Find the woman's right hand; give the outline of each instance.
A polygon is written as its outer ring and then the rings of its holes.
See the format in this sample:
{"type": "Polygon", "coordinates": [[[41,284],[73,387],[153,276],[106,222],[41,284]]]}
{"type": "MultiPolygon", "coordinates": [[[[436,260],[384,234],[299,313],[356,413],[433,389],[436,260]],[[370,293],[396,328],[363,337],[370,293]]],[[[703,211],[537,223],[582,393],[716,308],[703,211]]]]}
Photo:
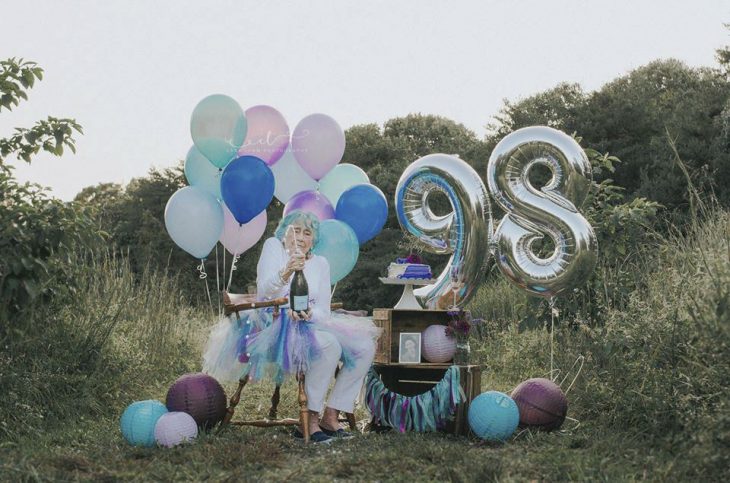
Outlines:
{"type": "Polygon", "coordinates": [[[295,254],[297,253],[291,255],[284,269],[284,273],[282,275],[283,279],[287,280],[295,271],[299,270],[303,270],[306,259],[305,254],[295,254]]]}

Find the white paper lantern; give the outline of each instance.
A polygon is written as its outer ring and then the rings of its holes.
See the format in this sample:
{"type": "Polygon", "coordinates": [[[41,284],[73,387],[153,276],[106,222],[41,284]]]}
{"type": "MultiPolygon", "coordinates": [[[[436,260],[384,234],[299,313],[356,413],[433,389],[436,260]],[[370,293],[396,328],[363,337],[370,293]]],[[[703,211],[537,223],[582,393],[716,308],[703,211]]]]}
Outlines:
{"type": "Polygon", "coordinates": [[[442,363],[452,360],[456,351],[456,341],[454,337],[447,336],[445,332],[446,325],[431,325],[422,332],[422,354],[424,359],[433,363],[442,363]]]}
{"type": "Polygon", "coordinates": [[[154,433],[156,442],[161,445],[167,447],[172,447],[182,443],[196,438],[198,434],[198,428],[196,423],[192,416],[184,412],[169,412],[160,417],[155,427],[154,433]]]}

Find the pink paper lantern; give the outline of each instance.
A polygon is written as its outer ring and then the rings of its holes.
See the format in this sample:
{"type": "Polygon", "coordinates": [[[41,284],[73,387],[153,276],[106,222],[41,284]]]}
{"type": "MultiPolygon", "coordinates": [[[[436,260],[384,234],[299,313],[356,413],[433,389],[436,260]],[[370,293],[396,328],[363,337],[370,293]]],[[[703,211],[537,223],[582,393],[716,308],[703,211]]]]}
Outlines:
{"type": "Polygon", "coordinates": [[[154,433],[155,439],[158,444],[167,447],[173,447],[197,437],[198,433],[198,429],[197,424],[192,416],[184,412],[168,412],[159,418],[155,426],[154,433]]]}
{"type": "Polygon", "coordinates": [[[454,337],[447,336],[445,330],[447,326],[441,325],[431,325],[422,332],[422,357],[429,362],[436,363],[442,363],[452,360],[456,350],[456,341],[454,337]]]}

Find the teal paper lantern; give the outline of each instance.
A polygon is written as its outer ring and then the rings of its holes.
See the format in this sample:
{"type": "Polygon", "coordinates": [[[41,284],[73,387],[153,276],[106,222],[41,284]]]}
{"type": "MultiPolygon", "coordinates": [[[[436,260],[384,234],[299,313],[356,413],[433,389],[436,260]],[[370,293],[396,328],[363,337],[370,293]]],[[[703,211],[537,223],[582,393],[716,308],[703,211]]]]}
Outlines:
{"type": "Polygon", "coordinates": [[[155,426],[159,418],[168,411],[165,405],[159,401],[155,400],[136,401],[129,405],[123,413],[120,421],[120,425],[122,434],[129,444],[134,446],[151,447],[155,445],[155,426]]]}
{"type": "Polygon", "coordinates": [[[471,402],[468,413],[468,422],[473,432],[480,438],[491,441],[504,441],[514,433],[519,423],[519,411],[515,402],[506,394],[496,391],[488,391],[479,395],[471,402]]]}

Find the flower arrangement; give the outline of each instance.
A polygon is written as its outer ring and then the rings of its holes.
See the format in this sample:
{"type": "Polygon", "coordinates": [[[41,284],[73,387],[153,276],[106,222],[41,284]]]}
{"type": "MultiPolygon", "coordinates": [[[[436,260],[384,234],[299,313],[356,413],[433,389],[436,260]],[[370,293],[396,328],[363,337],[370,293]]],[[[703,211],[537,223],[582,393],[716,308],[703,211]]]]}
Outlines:
{"type": "Polygon", "coordinates": [[[473,319],[470,312],[458,307],[447,311],[449,321],[445,330],[447,336],[456,338],[457,344],[454,359],[454,364],[468,364],[470,352],[469,337],[472,327],[482,322],[482,319],[473,319]]]}
{"type": "Polygon", "coordinates": [[[481,322],[481,319],[472,319],[471,313],[460,308],[455,308],[446,312],[449,317],[449,321],[445,331],[447,335],[458,339],[463,338],[468,338],[470,332],[472,327],[475,323],[481,322]]]}

